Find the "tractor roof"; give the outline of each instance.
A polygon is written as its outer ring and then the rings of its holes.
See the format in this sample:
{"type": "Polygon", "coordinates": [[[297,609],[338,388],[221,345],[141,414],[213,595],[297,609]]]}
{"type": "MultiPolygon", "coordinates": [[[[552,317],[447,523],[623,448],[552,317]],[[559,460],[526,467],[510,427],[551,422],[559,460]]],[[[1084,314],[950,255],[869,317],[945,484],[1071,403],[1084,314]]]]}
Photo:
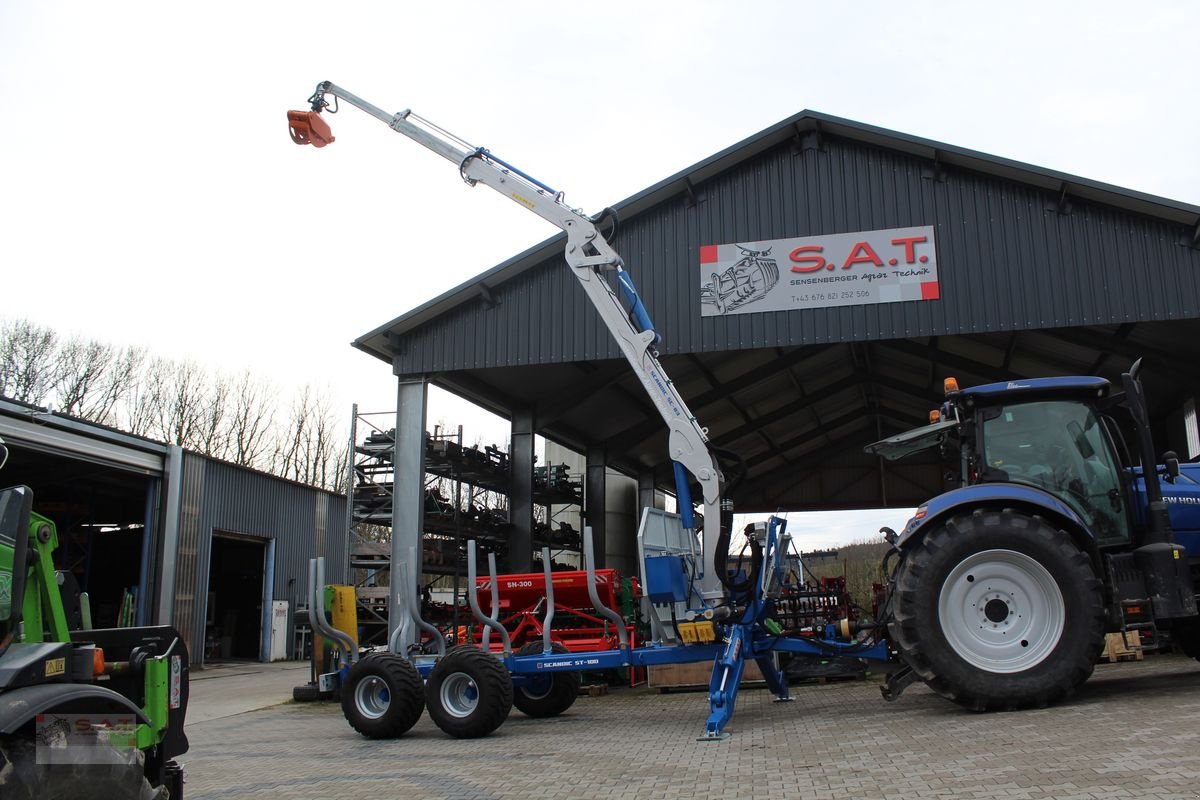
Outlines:
{"type": "Polygon", "coordinates": [[[1067,377],[1033,378],[988,384],[964,389],[959,393],[966,401],[978,404],[987,404],[1015,398],[1026,400],[1031,395],[1058,397],[1075,396],[1106,397],[1111,387],[1110,382],[1104,378],[1089,376],[1065,376],[1067,377]]]}

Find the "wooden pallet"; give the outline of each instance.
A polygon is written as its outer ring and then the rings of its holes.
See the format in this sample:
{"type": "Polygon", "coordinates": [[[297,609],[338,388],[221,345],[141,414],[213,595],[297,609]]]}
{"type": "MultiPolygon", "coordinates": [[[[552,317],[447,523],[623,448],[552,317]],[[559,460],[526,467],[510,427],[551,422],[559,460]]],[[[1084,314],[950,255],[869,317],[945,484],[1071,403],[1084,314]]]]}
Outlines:
{"type": "Polygon", "coordinates": [[[606,695],[610,687],[606,684],[593,684],[591,685],[581,685],[578,692],[578,696],[585,696],[596,697],[606,695]]]}
{"type": "MultiPolygon", "coordinates": [[[[660,694],[672,691],[686,691],[707,690],[714,666],[711,661],[694,662],[694,663],[655,665],[648,668],[648,685],[660,694]]],[[[740,686],[765,685],[761,671],[753,661],[746,663],[742,676],[740,686]]]]}
{"type": "Polygon", "coordinates": [[[1121,661],[1141,661],[1144,657],[1143,650],[1129,646],[1138,644],[1138,634],[1134,632],[1123,634],[1118,632],[1107,634],[1104,649],[1101,654],[1101,661],[1111,663],[1121,661]],[[1128,637],[1128,644],[1125,638],[1128,637]]]}

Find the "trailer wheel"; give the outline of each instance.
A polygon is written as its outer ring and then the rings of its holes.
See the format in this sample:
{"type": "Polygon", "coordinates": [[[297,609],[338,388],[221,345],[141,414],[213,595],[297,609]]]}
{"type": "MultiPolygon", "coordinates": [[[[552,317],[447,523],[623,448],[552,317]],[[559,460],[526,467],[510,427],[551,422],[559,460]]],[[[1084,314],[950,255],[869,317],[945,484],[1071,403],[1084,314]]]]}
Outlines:
{"type": "Polygon", "coordinates": [[[319,687],[313,684],[296,685],[293,689],[293,700],[296,702],[314,702],[320,699],[320,694],[319,687]]]}
{"type": "MultiPolygon", "coordinates": [[[[578,696],[581,683],[580,672],[570,671],[529,675],[524,685],[518,685],[513,687],[513,705],[528,716],[538,718],[557,716],[571,707],[578,696]]],[[[539,640],[526,644],[516,651],[516,656],[543,655],[543,642],[539,640]]],[[[553,642],[551,651],[556,654],[565,654],[569,652],[563,644],[553,642]]]]}
{"type": "Polygon", "coordinates": [[[888,631],[908,664],[935,692],[974,711],[1042,707],[1068,696],[1090,676],[1103,646],[1105,616],[1099,582],[1089,561],[1064,532],[1053,529],[1041,518],[1010,510],[987,509],[952,518],[909,547],[896,576],[895,612],[888,631]]]}
{"type": "Polygon", "coordinates": [[[152,787],[144,776],[144,754],[140,751],[115,748],[100,744],[77,751],[86,754],[87,764],[78,759],[74,762],[37,763],[37,751],[34,734],[31,730],[27,736],[0,737],[0,787],[5,800],[37,800],[41,798],[57,798],[78,797],[83,790],[90,797],[103,797],[107,800],[157,800],[164,795],[164,789],[152,787]]]}
{"type": "Polygon", "coordinates": [[[363,658],[351,667],[341,691],[341,702],[344,715],[351,726],[363,736],[373,739],[385,739],[398,737],[413,727],[419,719],[425,705],[421,676],[412,663],[400,656],[389,653],[376,653],[363,658]]]}
{"type": "Polygon", "coordinates": [[[426,684],[425,691],[430,716],[439,728],[455,738],[475,738],[487,736],[502,724],[510,712],[513,704],[513,684],[504,663],[490,653],[469,645],[452,648],[435,666],[426,684]]]}

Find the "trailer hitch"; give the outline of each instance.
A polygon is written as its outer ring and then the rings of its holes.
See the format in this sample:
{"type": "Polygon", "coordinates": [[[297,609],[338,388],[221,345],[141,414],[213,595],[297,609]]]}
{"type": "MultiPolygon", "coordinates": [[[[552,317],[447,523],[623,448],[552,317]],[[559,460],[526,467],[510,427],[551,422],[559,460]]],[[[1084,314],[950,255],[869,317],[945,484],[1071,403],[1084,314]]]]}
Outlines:
{"type": "Polygon", "coordinates": [[[879,687],[884,700],[889,702],[897,700],[909,685],[921,679],[909,666],[905,665],[899,670],[891,674],[885,683],[879,687]]]}

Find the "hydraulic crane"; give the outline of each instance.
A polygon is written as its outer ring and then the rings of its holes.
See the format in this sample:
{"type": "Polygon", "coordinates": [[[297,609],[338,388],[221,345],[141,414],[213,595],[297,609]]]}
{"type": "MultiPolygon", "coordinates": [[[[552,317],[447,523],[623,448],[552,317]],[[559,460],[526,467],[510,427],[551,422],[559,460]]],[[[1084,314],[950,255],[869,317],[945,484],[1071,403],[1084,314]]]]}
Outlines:
{"type": "Polygon", "coordinates": [[[656,347],[661,340],[619,255],[597,227],[613,212],[609,208],[592,218],[564,203],[564,195],[479,146],[475,147],[412,112],[388,113],[328,81],[319,84],[310,101],[311,111],[289,111],[290,131],[295,142],[322,147],[335,140],[320,113],[331,106],[326,97],[331,96],[362,110],[458,166],[461,177],[471,187],[481,182],[563,230],[567,237],[565,256],[569,266],[669,429],[669,454],[675,465],[675,478],[685,530],[695,531],[688,474],[700,484],[705,520],[721,520],[722,525],[704,525],[704,556],[700,592],[706,602],[719,601],[725,594],[713,558],[718,549],[717,539],[732,526],[732,506],[727,504],[722,517],[723,475],[703,430],[659,362],[656,347]],[[614,274],[621,300],[604,276],[614,274]]]}

